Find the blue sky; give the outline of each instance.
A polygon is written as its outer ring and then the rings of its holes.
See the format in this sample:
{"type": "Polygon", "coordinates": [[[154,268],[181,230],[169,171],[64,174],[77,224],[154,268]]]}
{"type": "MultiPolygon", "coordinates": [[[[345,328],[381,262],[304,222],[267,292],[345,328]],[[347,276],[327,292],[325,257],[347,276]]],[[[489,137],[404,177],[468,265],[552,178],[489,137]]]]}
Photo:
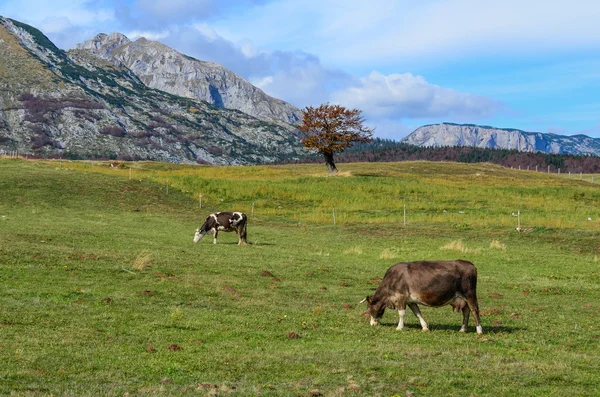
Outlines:
{"type": "Polygon", "coordinates": [[[100,33],[120,32],[134,40],[141,37],[160,41],[190,56],[222,64],[272,95],[302,107],[329,102],[362,109],[369,125],[376,127],[376,136],[400,139],[420,125],[441,122],[472,123],[570,135],[581,133],[600,138],[600,0],[506,0],[500,1],[462,0],[228,0],[133,0],[125,1],[103,0],[0,0],[0,15],[19,20],[39,28],[60,48],[67,49],[100,33]]]}

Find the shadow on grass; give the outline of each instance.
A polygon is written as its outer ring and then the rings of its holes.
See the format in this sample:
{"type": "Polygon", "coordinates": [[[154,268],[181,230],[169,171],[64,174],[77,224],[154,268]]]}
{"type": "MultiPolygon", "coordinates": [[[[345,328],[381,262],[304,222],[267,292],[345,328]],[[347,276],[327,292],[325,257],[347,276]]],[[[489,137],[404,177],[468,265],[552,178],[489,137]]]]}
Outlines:
{"type": "MultiPolygon", "coordinates": [[[[253,242],[249,242],[246,244],[241,246],[259,246],[257,247],[264,246],[274,246],[277,244],[271,243],[267,243],[259,242],[261,243],[253,242]]],[[[219,242],[215,245],[227,245],[225,246],[240,245],[236,242],[219,242]]],[[[213,245],[212,243],[209,245],[213,245]]]]}
{"type": "Polygon", "coordinates": [[[181,325],[172,324],[168,325],[162,325],[157,327],[157,328],[168,329],[175,329],[187,331],[202,331],[206,329],[207,328],[193,326],[181,325]]]}
{"type": "MultiPolygon", "coordinates": [[[[527,327],[505,326],[488,326],[486,327],[483,323],[483,328],[484,334],[508,334],[520,331],[524,331],[528,329],[527,327]]],[[[433,324],[429,323],[429,332],[433,332],[442,330],[447,331],[454,331],[459,332],[462,324],[455,325],[437,324],[433,324]]],[[[420,324],[406,324],[403,326],[407,329],[421,330],[420,324]]],[[[381,323],[381,327],[391,327],[396,328],[398,324],[396,323],[381,323]]],[[[475,325],[470,324],[466,333],[475,332],[475,325]]]]}

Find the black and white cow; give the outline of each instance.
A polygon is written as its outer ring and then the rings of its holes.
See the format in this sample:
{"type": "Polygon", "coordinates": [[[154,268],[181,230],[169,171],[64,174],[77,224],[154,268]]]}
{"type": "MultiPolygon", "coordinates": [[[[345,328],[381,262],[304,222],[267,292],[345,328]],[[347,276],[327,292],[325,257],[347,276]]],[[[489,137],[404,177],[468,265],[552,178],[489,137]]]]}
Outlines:
{"type": "Polygon", "coordinates": [[[428,326],[419,309],[418,304],[435,307],[450,305],[457,312],[462,311],[463,317],[461,332],[466,332],[470,313],[474,316],[476,323],[476,330],[478,334],[484,333],[480,322],[478,303],[476,294],[477,270],[471,262],[461,260],[453,261],[424,261],[404,263],[399,263],[389,268],[374,295],[365,299],[368,303],[368,312],[371,318],[371,325],[377,325],[386,308],[398,309],[400,318],[397,330],[403,329],[406,304],[420,321],[423,331],[428,331],[428,326]]]}
{"type": "Polygon", "coordinates": [[[246,233],[247,221],[247,217],[244,213],[238,212],[218,212],[208,216],[202,226],[195,231],[194,242],[195,243],[199,242],[206,234],[212,231],[214,237],[213,244],[217,243],[218,232],[223,231],[228,232],[235,231],[239,238],[238,245],[246,244],[247,232],[246,233]]]}

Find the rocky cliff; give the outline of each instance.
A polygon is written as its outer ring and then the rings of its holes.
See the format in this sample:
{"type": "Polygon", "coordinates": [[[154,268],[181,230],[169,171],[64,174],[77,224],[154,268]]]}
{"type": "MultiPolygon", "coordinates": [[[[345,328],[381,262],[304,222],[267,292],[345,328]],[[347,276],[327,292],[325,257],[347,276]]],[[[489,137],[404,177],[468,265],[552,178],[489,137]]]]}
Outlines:
{"type": "Polygon", "coordinates": [[[401,141],[412,145],[436,147],[447,146],[464,146],[484,148],[509,149],[532,152],[540,152],[558,154],[579,154],[600,156],[600,139],[596,139],[583,135],[566,136],[539,132],[527,132],[516,129],[505,129],[467,124],[442,123],[438,124],[421,126],[401,141]]]}
{"type": "MultiPolygon", "coordinates": [[[[0,151],[15,151],[43,156],[59,156],[75,158],[107,158],[146,159],[177,162],[195,162],[215,164],[254,164],[275,161],[295,156],[303,152],[294,129],[290,124],[267,122],[238,111],[216,107],[204,101],[180,97],[147,87],[138,76],[124,65],[102,59],[86,50],[62,51],[37,29],[20,22],[0,17],[0,151]]],[[[129,41],[123,36],[117,36],[111,41],[115,46],[129,41]]]]}
{"type": "Polygon", "coordinates": [[[220,65],[195,59],[180,53],[162,43],[141,38],[133,42],[120,33],[102,34],[76,46],[75,49],[88,51],[103,58],[126,66],[136,74],[147,86],[179,96],[206,101],[219,108],[236,109],[265,121],[283,123],[296,124],[300,117],[300,111],[292,105],[281,100],[271,97],[236,74],[220,65]]]}

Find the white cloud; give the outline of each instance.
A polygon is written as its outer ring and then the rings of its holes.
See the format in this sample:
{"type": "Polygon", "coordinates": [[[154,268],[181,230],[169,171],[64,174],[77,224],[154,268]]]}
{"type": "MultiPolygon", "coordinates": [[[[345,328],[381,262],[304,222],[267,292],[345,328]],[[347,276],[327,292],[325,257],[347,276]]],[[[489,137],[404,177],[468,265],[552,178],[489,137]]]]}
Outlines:
{"type": "Polygon", "coordinates": [[[413,75],[409,73],[384,75],[374,70],[368,77],[360,79],[358,84],[333,93],[332,100],[345,106],[362,109],[367,115],[378,118],[424,118],[457,116],[472,118],[482,118],[487,117],[501,110],[503,106],[499,102],[486,97],[462,92],[428,83],[423,77],[413,75]]]}
{"type": "Polygon", "coordinates": [[[152,31],[140,31],[137,30],[125,33],[125,35],[132,41],[142,37],[150,40],[159,41],[169,36],[170,33],[167,31],[158,32],[152,31]]]}
{"type": "Polygon", "coordinates": [[[217,32],[205,23],[197,23],[192,25],[192,27],[196,30],[203,36],[207,39],[211,41],[216,41],[214,40],[220,39],[220,37],[217,32]]]}
{"type": "Polygon", "coordinates": [[[363,65],[402,62],[415,58],[463,58],[467,56],[492,57],[518,53],[528,56],[533,49],[537,54],[552,51],[570,51],[576,49],[597,49],[600,44],[600,2],[593,0],[579,0],[575,2],[567,0],[506,0],[493,2],[476,0],[375,0],[367,2],[360,0],[307,0],[300,2],[293,0],[279,0],[253,9],[242,15],[233,14],[216,22],[227,36],[236,40],[250,36],[260,48],[300,48],[319,55],[327,64],[340,65],[350,62],[363,65]]]}

